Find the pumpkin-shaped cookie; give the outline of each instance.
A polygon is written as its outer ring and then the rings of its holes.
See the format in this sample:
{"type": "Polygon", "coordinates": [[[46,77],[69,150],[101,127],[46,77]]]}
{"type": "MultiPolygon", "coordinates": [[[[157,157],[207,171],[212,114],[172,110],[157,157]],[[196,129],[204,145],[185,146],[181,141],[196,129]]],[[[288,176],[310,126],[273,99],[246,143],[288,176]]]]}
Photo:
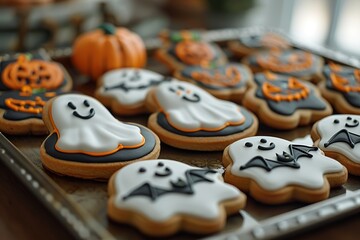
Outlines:
{"type": "Polygon", "coordinates": [[[146,50],[143,42],[139,36],[124,28],[116,28],[110,24],[103,24],[97,30],[86,33],[77,38],[73,46],[73,50],[72,61],[74,65],[82,74],[89,75],[93,80],[97,80],[103,73],[113,69],[125,67],[135,67],[139,68],[144,66],[146,63],[146,50]]]}

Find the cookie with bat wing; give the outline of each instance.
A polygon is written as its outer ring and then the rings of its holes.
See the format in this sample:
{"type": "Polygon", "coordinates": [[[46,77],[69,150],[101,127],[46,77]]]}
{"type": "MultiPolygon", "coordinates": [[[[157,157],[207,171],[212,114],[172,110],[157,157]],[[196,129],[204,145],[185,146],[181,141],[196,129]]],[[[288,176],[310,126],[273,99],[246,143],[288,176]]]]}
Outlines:
{"type": "Polygon", "coordinates": [[[356,175],[360,175],[360,124],[360,115],[338,114],[327,117],[317,122],[313,127],[311,132],[311,136],[317,146],[328,156],[337,160],[347,168],[350,174],[356,175]]]}
{"type": "Polygon", "coordinates": [[[257,200],[269,204],[277,204],[294,201],[311,202],[319,201],[328,198],[331,187],[342,186],[347,180],[347,169],[338,162],[331,158],[325,156],[318,147],[296,144],[286,140],[274,137],[266,136],[256,136],[242,139],[230,145],[224,150],[223,159],[223,163],[226,168],[224,179],[229,183],[248,193],[257,200]]]}
{"type": "Polygon", "coordinates": [[[245,206],[246,196],[231,185],[224,183],[220,174],[212,170],[194,167],[172,160],[160,159],[133,163],[116,172],[111,178],[108,187],[109,191],[108,210],[108,216],[115,221],[133,225],[145,234],[153,236],[168,236],[182,230],[189,232],[200,234],[207,234],[216,232],[222,229],[226,222],[226,216],[237,212],[245,206]]]}
{"type": "Polygon", "coordinates": [[[150,91],[146,99],[146,104],[150,111],[154,112],[150,117],[148,121],[148,125],[160,138],[165,143],[175,147],[184,149],[210,151],[223,150],[226,146],[234,141],[247,136],[252,136],[256,134],[258,123],[257,118],[248,110],[234,103],[218,99],[213,96],[204,90],[190,83],[174,80],[162,84],[150,91]]]}
{"type": "Polygon", "coordinates": [[[153,159],[158,157],[160,150],[160,142],[158,138],[152,131],[141,125],[120,122],[97,100],[89,96],[77,94],[65,94],[52,99],[45,105],[43,117],[44,122],[49,130],[50,134],[41,145],[40,150],[41,161],[44,167],[58,174],[88,179],[107,179],[116,171],[122,167],[132,162],[142,160],[153,159]]]}

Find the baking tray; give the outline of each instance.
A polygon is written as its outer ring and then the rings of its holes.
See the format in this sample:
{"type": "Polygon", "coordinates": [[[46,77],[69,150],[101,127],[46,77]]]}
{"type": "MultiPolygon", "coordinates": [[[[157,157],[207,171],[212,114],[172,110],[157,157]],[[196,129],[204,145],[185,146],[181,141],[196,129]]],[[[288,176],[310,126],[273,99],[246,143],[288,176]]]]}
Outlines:
{"type": "MultiPolygon", "coordinates": [[[[108,219],[106,214],[107,198],[107,183],[58,176],[44,169],[41,164],[39,153],[39,147],[46,136],[5,136],[0,133],[0,158],[3,164],[14,174],[47,209],[56,218],[61,222],[61,226],[72,234],[76,239],[140,239],[147,238],[131,226],[115,223],[108,219]]],[[[263,239],[287,236],[294,233],[301,232],[356,213],[360,211],[360,191],[356,190],[360,187],[360,179],[350,175],[347,183],[342,187],[331,190],[329,199],[313,204],[306,204],[297,202],[274,206],[265,205],[257,202],[249,197],[246,208],[228,219],[225,229],[217,234],[206,236],[193,235],[181,232],[171,237],[171,239],[195,239],[202,237],[213,239],[263,239]]],[[[162,143],[160,158],[175,159],[195,166],[223,171],[221,163],[222,152],[203,152],[180,150],[162,143]]],[[[277,30],[260,28],[249,28],[245,29],[227,29],[202,32],[202,37],[206,40],[216,42],[224,42],[235,39],[241,36],[252,35],[272,31],[283,34],[277,30]]],[[[68,58],[72,48],[56,49],[48,53],[65,65],[74,79],[75,90],[92,96],[96,85],[88,82],[73,70],[68,58]]],[[[305,49],[333,61],[360,68],[360,61],[337,52],[315,46],[307,45],[292,39],[288,38],[295,48],[305,49]]],[[[280,137],[291,141],[312,144],[309,135],[312,126],[301,127],[290,131],[276,131],[260,124],[258,135],[268,135],[280,137]]],[[[146,125],[148,115],[142,115],[134,117],[118,117],[120,121],[134,122],[146,125]]],[[[164,66],[150,58],[147,68],[163,74],[168,74],[164,66]]],[[[145,42],[149,53],[161,45],[158,39],[150,39],[145,42]]]]}

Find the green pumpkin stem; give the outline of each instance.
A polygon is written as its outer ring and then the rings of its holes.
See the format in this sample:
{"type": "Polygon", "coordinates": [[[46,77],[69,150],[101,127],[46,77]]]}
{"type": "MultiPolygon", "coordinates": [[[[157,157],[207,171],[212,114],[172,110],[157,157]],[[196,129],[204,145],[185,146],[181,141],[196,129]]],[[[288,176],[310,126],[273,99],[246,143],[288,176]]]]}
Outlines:
{"type": "Polygon", "coordinates": [[[103,23],[105,24],[101,24],[98,28],[102,30],[106,35],[114,35],[116,31],[116,27],[112,24],[108,23],[103,23]]]}

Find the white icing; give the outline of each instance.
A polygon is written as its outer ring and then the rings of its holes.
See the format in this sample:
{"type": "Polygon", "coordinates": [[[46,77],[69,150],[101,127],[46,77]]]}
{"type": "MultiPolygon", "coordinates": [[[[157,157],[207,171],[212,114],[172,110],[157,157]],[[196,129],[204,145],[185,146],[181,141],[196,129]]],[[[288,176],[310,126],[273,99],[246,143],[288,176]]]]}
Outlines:
{"type": "Polygon", "coordinates": [[[190,131],[205,130],[218,130],[223,128],[230,124],[237,125],[244,120],[244,116],[241,114],[239,106],[231,102],[220,100],[216,98],[204,90],[190,83],[177,81],[171,81],[160,85],[156,90],[156,96],[158,101],[172,126],[179,129],[185,129],[190,131]],[[197,94],[200,98],[200,102],[192,102],[184,100],[183,97],[187,97],[191,99],[196,99],[193,94],[197,94]],[[175,90],[177,92],[169,91],[170,88],[175,90]],[[184,90],[178,89],[183,88],[184,90]]]}
{"type": "Polygon", "coordinates": [[[325,151],[334,151],[339,153],[345,156],[350,160],[356,163],[360,163],[360,144],[356,144],[353,149],[352,147],[346,143],[342,142],[337,142],[332,144],[327,147],[324,146],[324,143],[328,142],[329,140],[334,134],[343,129],[347,129],[350,132],[355,134],[360,135],[360,124],[356,127],[346,127],[345,124],[347,123],[352,124],[352,119],[353,120],[360,122],[360,116],[358,115],[338,114],[340,115],[332,115],[325,118],[319,121],[317,125],[317,130],[321,138],[319,145],[320,148],[325,151]],[[335,119],[339,120],[338,124],[333,123],[335,119]],[[347,120],[347,117],[352,117],[351,121],[347,120]]]}
{"type": "Polygon", "coordinates": [[[143,69],[129,68],[119,69],[110,71],[104,74],[102,84],[98,90],[101,96],[109,96],[113,97],[122,105],[128,105],[141,104],[144,102],[146,95],[151,88],[156,85],[148,85],[152,82],[160,83],[164,77],[158,73],[143,69]],[[107,90],[104,89],[113,87],[118,85],[123,84],[128,88],[136,88],[140,86],[143,88],[137,89],[125,90],[120,88],[116,88],[107,90]]]}
{"type": "Polygon", "coordinates": [[[138,127],[122,123],[113,117],[109,111],[99,102],[95,99],[86,95],[74,94],[65,94],[55,98],[52,104],[51,111],[53,123],[58,131],[59,137],[55,147],[60,150],[75,152],[100,153],[116,150],[122,144],[124,147],[138,145],[143,142],[143,138],[138,127]],[[89,119],[82,119],[73,115],[74,111],[83,116],[89,115],[92,108],[94,109],[95,115],[89,119]],[[75,107],[76,105],[76,110],[71,109],[67,104],[71,101],[75,107]],[[83,100],[87,100],[90,106],[86,107],[83,100]]]}
{"type": "Polygon", "coordinates": [[[169,193],[161,196],[154,200],[145,196],[133,196],[124,200],[123,197],[126,196],[135,189],[147,182],[154,186],[169,189],[171,188],[170,180],[175,182],[180,178],[186,182],[185,171],[192,169],[200,169],[176,161],[161,159],[155,160],[137,162],[126,166],[117,172],[114,180],[116,193],[114,200],[114,205],[119,208],[124,209],[130,209],[143,214],[149,218],[156,221],[165,221],[176,214],[187,214],[194,216],[210,219],[217,218],[220,213],[219,204],[220,202],[236,198],[241,194],[238,189],[226,183],[219,179],[219,173],[210,173],[206,174],[206,178],[213,180],[213,182],[198,182],[193,185],[194,194],[169,193]],[[157,171],[162,173],[165,167],[171,168],[172,174],[167,177],[158,177],[153,174],[157,171]],[[138,173],[141,167],[147,170],[143,173],[138,173]],[[159,162],[165,163],[163,167],[157,167],[159,162]]]}
{"type": "Polygon", "coordinates": [[[308,152],[313,156],[312,158],[302,157],[298,158],[297,162],[300,166],[300,168],[280,167],[267,171],[260,167],[251,167],[240,170],[240,167],[246,164],[255,156],[262,156],[267,159],[277,161],[276,157],[276,153],[282,155],[284,151],[290,154],[289,147],[290,141],[278,138],[265,136],[256,136],[240,140],[230,145],[229,154],[233,162],[231,173],[234,175],[253,179],[256,182],[264,189],[272,191],[291,185],[295,185],[313,189],[321,188],[324,183],[323,175],[327,173],[340,172],[343,170],[343,166],[336,161],[323,155],[320,150],[308,152]],[[275,144],[275,148],[267,151],[257,149],[259,145],[268,146],[272,142],[275,144]],[[246,147],[245,144],[247,142],[253,143],[253,147],[246,147]],[[266,139],[268,143],[259,143],[262,138],[266,139]]]}

